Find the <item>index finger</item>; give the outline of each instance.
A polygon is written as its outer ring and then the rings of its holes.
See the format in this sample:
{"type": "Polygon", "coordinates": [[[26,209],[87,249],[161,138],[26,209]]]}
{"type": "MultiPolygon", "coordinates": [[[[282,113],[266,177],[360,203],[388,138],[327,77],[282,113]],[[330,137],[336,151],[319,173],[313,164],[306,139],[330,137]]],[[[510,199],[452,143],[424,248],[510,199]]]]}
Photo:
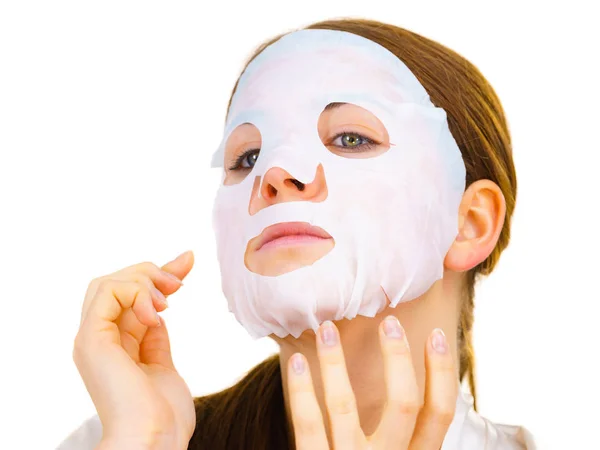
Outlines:
{"type": "Polygon", "coordinates": [[[357,448],[357,442],[365,442],[365,438],[360,425],[355,396],[349,378],[346,367],[344,353],[340,341],[339,333],[332,321],[325,321],[318,330],[317,347],[326,405],[330,421],[333,447],[337,449],[357,448]]]}
{"type": "Polygon", "coordinates": [[[149,278],[158,290],[165,295],[170,295],[177,291],[182,284],[180,276],[183,277],[189,273],[193,264],[193,255],[191,250],[180,255],[160,268],[156,264],[149,262],[144,262],[132,265],[119,270],[113,273],[94,279],[89,285],[84,298],[80,320],[80,325],[87,316],[92,298],[96,295],[98,288],[105,279],[134,280],[136,275],[142,274],[149,278]],[[173,274],[175,271],[179,276],[173,274]]]}
{"type": "Polygon", "coordinates": [[[329,448],[323,420],[321,412],[314,390],[312,379],[306,358],[300,353],[296,353],[289,359],[287,368],[288,378],[288,386],[293,427],[296,446],[296,450],[326,450],[329,448]]]}

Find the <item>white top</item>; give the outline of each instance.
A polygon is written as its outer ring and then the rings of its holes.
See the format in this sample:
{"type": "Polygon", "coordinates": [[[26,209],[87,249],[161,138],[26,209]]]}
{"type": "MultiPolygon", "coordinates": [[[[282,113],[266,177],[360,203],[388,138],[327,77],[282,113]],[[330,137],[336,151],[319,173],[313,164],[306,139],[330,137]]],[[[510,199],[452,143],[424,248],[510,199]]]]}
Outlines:
{"type": "MultiPolygon", "coordinates": [[[[500,424],[495,424],[479,415],[473,408],[473,397],[462,389],[460,389],[453,421],[450,426],[445,438],[441,450],[537,450],[532,436],[528,430],[521,426],[500,424]]],[[[102,434],[102,425],[97,414],[85,421],[75,430],[58,446],[56,450],[94,450],[101,440],[102,434]]]]}

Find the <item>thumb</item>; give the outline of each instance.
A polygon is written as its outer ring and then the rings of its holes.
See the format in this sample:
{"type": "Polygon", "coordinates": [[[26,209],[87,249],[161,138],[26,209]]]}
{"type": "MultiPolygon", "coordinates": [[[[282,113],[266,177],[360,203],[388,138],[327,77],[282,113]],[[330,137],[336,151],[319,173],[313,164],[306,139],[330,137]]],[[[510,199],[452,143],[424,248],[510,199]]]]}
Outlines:
{"type": "Polygon", "coordinates": [[[141,342],[139,350],[140,362],[146,364],[156,364],[170,369],[175,370],[171,352],[169,337],[165,321],[160,315],[159,317],[161,326],[149,327],[146,332],[144,337],[141,342]]]}
{"type": "Polygon", "coordinates": [[[167,263],[161,267],[161,269],[176,276],[181,280],[190,272],[194,264],[194,256],[193,251],[189,250],[177,256],[174,260],[167,263]]]}

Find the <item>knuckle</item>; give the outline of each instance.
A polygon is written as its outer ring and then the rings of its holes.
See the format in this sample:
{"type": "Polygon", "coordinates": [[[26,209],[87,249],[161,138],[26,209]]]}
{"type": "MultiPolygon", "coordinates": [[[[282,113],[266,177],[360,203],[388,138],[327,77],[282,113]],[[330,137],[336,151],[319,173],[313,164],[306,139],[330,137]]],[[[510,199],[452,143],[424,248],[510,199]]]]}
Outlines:
{"type": "Polygon", "coordinates": [[[356,409],[356,404],[355,399],[351,396],[346,395],[334,397],[330,399],[330,403],[329,410],[331,414],[338,415],[348,415],[353,413],[356,409]]]}
{"type": "Polygon", "coordinates": [[[405,415],[414,415],[418,414],[421,408],[420,404],[418,402],[412,401],[408,401],[406,402],[401,402],[399,406],[400,411],[405,415]]]}
{"type": "Polygon", "coordinates": [[[454,411],[443,411],[438,417],[438,422],[448,426],[452,423],[454,416],[454,411]]]}
{"type": "Polygon", "coordinates": [[[85,298],[89,298],[90,297],[97,292],[97,290],[102,281],[105,280],[105,277],[97,277],[90,281],[90,283],[89,283],[85,294],[85,298]]]}
{"type": "Polygon", "coordinates": [[[397,413],[402,416],[416,416],[421,409],[421,405],[419,401],[415,399],[404,399],[404,400],[397,402],[391,406],[395,409],[397,413]]]}
{"type": "Polygon", "coordinates": [[[78,333],[75,338],[73,342],[72,355],[73,360],[77,359],[81,351],[82,344],[81,340],[80,333],[78,333]]]}
{"type": "Polygon", "coordinates": [[[117,295],[115,294],[115,290],[117,287],[117,285],[122,285],[123,281],[111,279],[105,279],[100,282],[96,291],[94,295],[95,302],[105,302],[107,298],[116,298],[119,302],[117,295]]]}
{"type": "Polygon", "coordinates": [[[156,264],[149,261],[147,261],[140,263],[137,267],[138,271],[140,271],[144,273],[153,273],[159,270],[160,270],[158,266],[156,264]]]}
{"type": "Polygon", "coordinates": [[[154,287],[154,283],[150,277],[144,274],[137,274],[132,281],[138,283],[138,292],[141,291],[148,293],[150,296],[152,287],[154,287]]]}
{"type": "Polygon", "coordinates": [[[290,383],[289,386],[290,394],[295,396],[300,397],[307,395],[311,395],[313,392],[313,386],[311,380],[295,380],[295,382],[290,383]]]}
{"type": "Polygon", "coordinates": [[[455,408],[449,405],[433,405],[428,415],[430,419],[440,424],[446,425],[450,425],[454,417],[455,413],[455,408]]]}
{"type": "Polygon", "coordinates": [[[95,289],[104,278],[105,277],[98,277],[91,280],[88,286],[88,290],[90,290],[95,289]]]}
{"type": "Polygon", "coordinates": [[[300,415],[297,419],[296,423],[294,426],[296,432],[301,435],[308,436],[312,436],[317,435],[320,431],[320,427],[322,426],[322,422],[314,418],[307,415],[300,415]]]}
{"type": "Polygon", "coordinates": [[[76,362],[89,353],[91,345],[91,341],[88,333],[82,330],[80,330],[77,334],[73,342],[72,358],[76,362]]]}
{"type": "Polygon", "coordinates": [[[321,359],[324,364],[330,366],[341,366],[345,365],[345,359],[344,355],[342,351],[328,351],[321,354],[321,359]]]}
{"type": "Polygon", "coordinates": [[[103,293],[105,293],[110,290],[112,289],[116,282],[114,280],[106,279],[101,279],[97,284],[96,295],[103,293]]]}

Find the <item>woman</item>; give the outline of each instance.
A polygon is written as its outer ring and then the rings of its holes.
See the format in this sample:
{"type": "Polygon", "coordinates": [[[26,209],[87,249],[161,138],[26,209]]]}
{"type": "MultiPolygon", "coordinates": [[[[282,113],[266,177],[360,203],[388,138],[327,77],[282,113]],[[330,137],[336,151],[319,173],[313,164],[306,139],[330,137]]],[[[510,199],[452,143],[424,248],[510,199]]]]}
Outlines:
{"type": "Polygon", "coordinates": [[[91,281],[85,298],[80,329],[75,342],[74,359],[98,412],[59,448],[334,449],[502,449],[535,448],[532,439],[523,427],[493,424],[477,414],[472,341],[474,286],[477,276],[490,273],[508,242],[516,195],[516,181],[509,134],[500,101],[478,70],[455,52],[407,30],[373,21],[352,19],[320,22],[266,43],[251,58],[232,95],[224,141],[212,160],[223,166],[223,184],[214,206],[224,292],[237,319],[256,337],[270,335],[280,346],[280,352],[255,367],[237,384],[219,393],[194,399],[173,366],[166,327],[156,312],[167,308],[165,297],[177,291],[194,262],[190,251],[161,267],[144,262],[91,281]],[[461,392],[458,381],[468,380],[471,394],[461,392]]]}

